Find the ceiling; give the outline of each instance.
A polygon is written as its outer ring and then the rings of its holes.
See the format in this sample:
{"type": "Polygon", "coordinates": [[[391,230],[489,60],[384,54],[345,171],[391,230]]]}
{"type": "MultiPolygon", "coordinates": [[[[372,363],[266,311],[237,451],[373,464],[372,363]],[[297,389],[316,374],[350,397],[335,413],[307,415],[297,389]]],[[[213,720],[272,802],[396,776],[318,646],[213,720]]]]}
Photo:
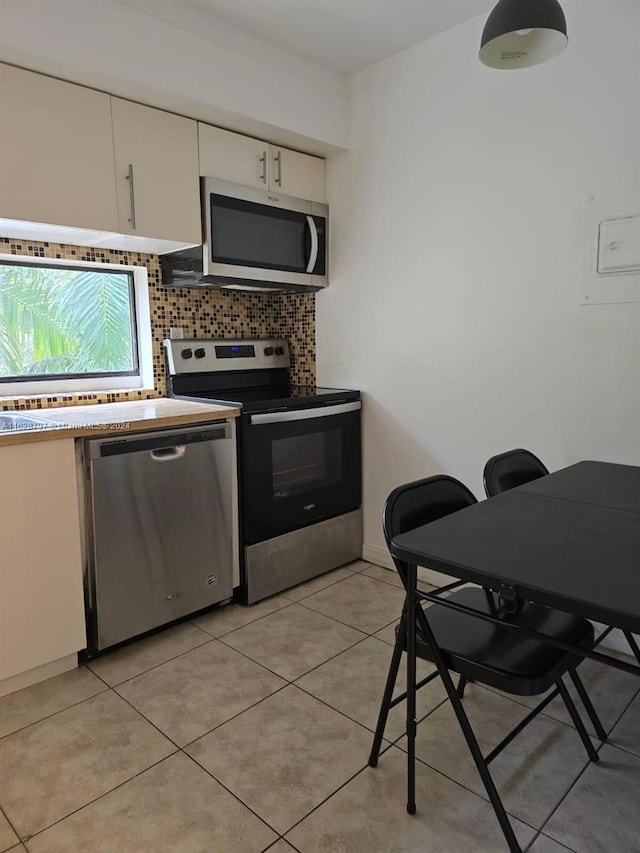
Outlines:
{"type": "Polygon", "coordinates": [[[346,73],[356,71],[390,56],[479,15],[486,16],[497,0],[187,0],[191,5],[208,12],[217,18],[327,68],[346,73]]]}

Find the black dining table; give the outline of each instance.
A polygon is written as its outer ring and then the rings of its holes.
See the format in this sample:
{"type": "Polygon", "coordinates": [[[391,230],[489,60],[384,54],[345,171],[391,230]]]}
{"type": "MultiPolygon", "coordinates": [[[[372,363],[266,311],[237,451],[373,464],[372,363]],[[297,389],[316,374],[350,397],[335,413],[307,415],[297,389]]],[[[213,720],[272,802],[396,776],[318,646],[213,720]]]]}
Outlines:
{"type": "MultiPolygon", "coordinates": [[[[634,633],[640,633],[640,467],[593,461],[583,461],[508,491],[395,537],[390,545],[393,556],[411,565],[426,567],[497,591],[507,599],[526,600],[551,607],[634,633]]],[[[636,668],[610,660],[611,664],[627,670],[636,668]]],[[[602,660],[602,655],[591,652],[590,657],[602,660]]]]}
{"type": "MultiPolygon", "coordinates": [[[[560,610],[623,630],[640,663],[637,644],[632,635],[640,632],[640,467],[591,461],[583,461],[449,514],[391,539],[391,554],[406,565],[407,724],[408,812],[415,813],[416,660],[417,621],[431,646],[435,662],[463,731],[469,726],[434,633],[429,629],[428,610],[421,612],[421,603],[469,611],[446,595],[447,590],[467,581],[497,592],[501,602],[500,612],[493,614],[470,611],[476,617],[499,625],[504,629],[520,634],[640,676],[640,666],[591,648],[577,647],[524,626],[508,617],[526,601],[560,610]],[[417,588],[417,566],[437,570],[458,580],[436,591],[417,588]]],[[[511,850],[521,850],[485,766],[488,781],[483,780],[511,850]]],[[[484,757],[473,755],[479,770],[484,757]]],[[[472,754],[475,747],[467,738],[472,754]]]]}

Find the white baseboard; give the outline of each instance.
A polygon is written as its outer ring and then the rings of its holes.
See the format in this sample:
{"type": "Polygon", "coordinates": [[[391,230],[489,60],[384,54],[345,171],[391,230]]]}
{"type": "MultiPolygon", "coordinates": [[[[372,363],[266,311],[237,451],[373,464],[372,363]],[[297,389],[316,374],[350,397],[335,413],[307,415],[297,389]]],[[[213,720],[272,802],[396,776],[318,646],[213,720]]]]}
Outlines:
{"type": "Polygon", "coordinates": [[[78,666],[78,657],[76,652],[72,654],[17,675],[4,679],[0,683],[0,697],[4,696],[73,669],[78,666]]]}
{"type": "MultiPolygon", "coordinates": [[[[365,543],[363,545],[363,560],[388,569],[395,571],[395,567],[390,554],[387,548],[365,543]]],[[[420,567],[418,569],[418,579],[424,582],[437,587],[453,582],[455,578],[446,575],[439,572],[420,567]]]]}
{"type": "Polygon", "coordinates": [[[365,543],[363,545],[363,560],[382,567],[395,570],[392,559],[387,548],[365,543]]]}

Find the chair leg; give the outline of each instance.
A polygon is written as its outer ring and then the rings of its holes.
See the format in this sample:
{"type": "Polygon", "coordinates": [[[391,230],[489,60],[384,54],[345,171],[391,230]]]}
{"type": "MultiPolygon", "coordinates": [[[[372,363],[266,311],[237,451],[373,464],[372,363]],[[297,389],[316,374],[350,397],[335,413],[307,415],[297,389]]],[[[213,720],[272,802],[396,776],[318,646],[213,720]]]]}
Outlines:
{"type": "Polygon", "coordinates": [[[406,633],[406,607],[403,611],[391,660],[384,692],[381,704],[372,747],[368,761],[369,766],[376,767],[378,760],[382,741],[387,721],[388,715],[402,655],[403,639],[406,633]]]}
{"type": "Polygon", "coordinates": [[[406,618],[407,622],[406,633],[407,660],[406,715],[407,755],[407,812],[414,815],[416,811],[415,792],[415,745],[417,724],[416,719],[416,638],[417,616],[418,609],[422,614],[422,608],[416,598],[417,574],[417,566],[409,563],[407,573],[406,618]]]}
{"type": "Polygon", "coordinates": [[[463,699],[466,685],[468,681],[465,677],[461,675],[459,680],[457,689],[457,693],[460,699],[463,699]]]}
{"type": "Polygon", "coordinates": [[[640,649],[632,633],[624,630],[625,639],[626,638],[639,664],[640,664],[640,649]]]}
{"type": "Polygon", "coordinates": [[[493,808],[511,853],[521,853],[521,848],[518,842],[496,787],[471,726],[451,676],[446,666],[432,630],[424,613],[424,619],[420,619],[420,626],[425,638],[431,649],[435,663],[441,677],[460,726],[493,808]]]}
{"type": "Polygon", "coordinates": [[[561,678],[556,683],[558,688],[580,737],[587,752],[589,759],[594,762],[599,762],[599,756],[595,750],[573,701],[561,678]]]}
{"type": "Polygon", "coordinates": [[[568,672],[571,678],[593,726],[597,736],[602,742],[606,741],[608,736],[593,705],[581,680],[578,675],[575,669],[568,672]]]}

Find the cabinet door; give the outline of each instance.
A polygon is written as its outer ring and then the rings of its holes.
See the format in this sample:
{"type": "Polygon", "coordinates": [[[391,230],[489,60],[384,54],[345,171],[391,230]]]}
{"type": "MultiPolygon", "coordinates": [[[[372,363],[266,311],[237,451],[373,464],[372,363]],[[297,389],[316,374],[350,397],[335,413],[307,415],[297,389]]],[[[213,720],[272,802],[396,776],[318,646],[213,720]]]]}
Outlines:
{"type": "Polygon", "coordinates": [[[129,234],[195,244],[202,242],[201,232],[198,159],[197,122],[159,110],[116,98],[111,98],[115,156],[119,233],[129,234]]]}
{"type": "Polygon", "coordinates": [[[118,231],[111,124],[110,97],[100,92],[6,65],[0,65],[0,217],[35,222],[111,231],[118,231]]]}
{"type": "Polygon", "coordinates": [[[205,124],[199,123],[199,153],[200,175],[217,178],[234,183],[261,188],[267,188],[268,152],[268,145],[261,141],[205,124]]]}
{"type": "Polygon", "coordinates": [[[2,570],[0,574],[0,696],[4,690],[2,681],[74,654],[86,646],[82,569],[75,452],[73,438],[57,440],[44,440],[0,448],[0,469],[8,493],[0,517],[0,549],[2,553],[2,570]]]}
{"type": "Polygon", "coordinates": [[[270,181],[270,190],[288,195],[322,203],[326,203],[325,178],[325,163],[323,159],[304,154],[284,148],[269,145],[270,165],[269,173],[270,181]]]}

